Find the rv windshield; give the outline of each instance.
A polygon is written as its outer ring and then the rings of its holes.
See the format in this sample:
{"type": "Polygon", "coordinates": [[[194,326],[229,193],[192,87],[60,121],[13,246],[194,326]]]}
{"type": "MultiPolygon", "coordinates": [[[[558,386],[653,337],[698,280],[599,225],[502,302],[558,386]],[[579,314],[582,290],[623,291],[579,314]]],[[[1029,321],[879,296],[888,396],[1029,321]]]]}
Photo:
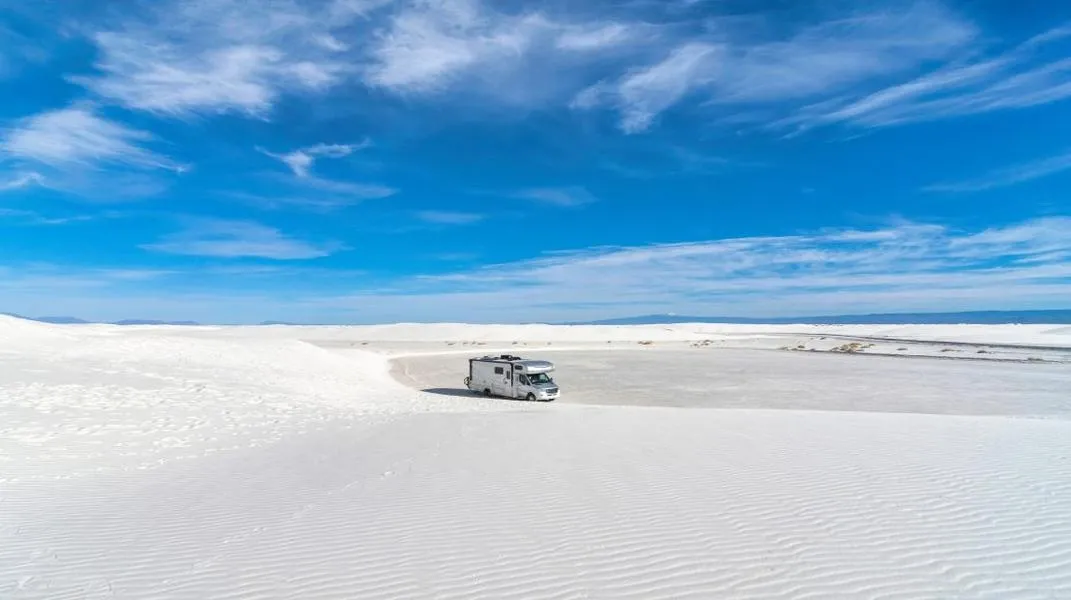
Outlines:
{"type": "Polygon", "coordinates": [[[539,373],[535,374],[528,374],[528,378],[531,384],[537,384],[552,383],[552,380],[547,373],[539,373]]]}

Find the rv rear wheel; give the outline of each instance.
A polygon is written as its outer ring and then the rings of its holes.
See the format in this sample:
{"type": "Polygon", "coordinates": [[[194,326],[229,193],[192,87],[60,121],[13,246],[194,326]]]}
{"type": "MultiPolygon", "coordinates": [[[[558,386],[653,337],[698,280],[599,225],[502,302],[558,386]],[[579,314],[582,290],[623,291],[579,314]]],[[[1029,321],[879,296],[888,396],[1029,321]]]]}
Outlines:
{"type": "Polygon", "coordinates": [[[491,397],[491,390],[489,389],[484,389],[484,395],[488,397],[491,397]]]}

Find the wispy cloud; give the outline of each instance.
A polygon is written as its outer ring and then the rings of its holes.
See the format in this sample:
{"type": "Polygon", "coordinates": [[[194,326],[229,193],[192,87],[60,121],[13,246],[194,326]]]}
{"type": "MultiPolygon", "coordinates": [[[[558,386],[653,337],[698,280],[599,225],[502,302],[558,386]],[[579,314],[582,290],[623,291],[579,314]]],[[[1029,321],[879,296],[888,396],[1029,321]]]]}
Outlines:
{"type": "Polygon", "coordinates": [[[1046,53],[1051,47],[1068,41],[1070,28],[1065,26],[1035,36],[1009,51],[995,54],[979,49],[973,55],[906,82],[893,85],[861,97],[848,96],[804,108],[799,114],[785,120],[804,129],[841,122],[864,127],[882,127],[972,115],[1002,110],[1029,108],[1071,98],[1071,86],[1066,77],[1071,70],[1071,59],[1064,58],[1062,53],[1046,53]]]}
{"type": "Polygon", "coordinates": [[[0,218],[10,218],[16,220],[18,224],[33,226],[56,226],[82,222],[91,221],[96,218],[91,215],[46,216],[38,212],[29,210],[5,208],[0,207],[0,218]]]}
{"type": "Polygon", "coordinates": [[[481,96],[512,104],[525,104],[560,101],[575,93],[574,86],[583,84],[586,70],[607,60],[607,56],[618,57],[648,52],[647,45],[657,39],[657,27],[651,24],[613,19],[573,19],[528,7],[518,11],[502,11],[493,3],[476,0],[439,0],[432,2],[400,3],[385,28],[377,33],[364,58],[363,81],[368,85],[408,96],[442,96],[450,91],[466,97],[481,96]]]}
{"type": "Polygon", "coordinates": [[[563,27],[555,42],[557,48],[566,50],[583,51],[597,51],[627,43],[632,43],[641,34],[639,25],[617,22],[582,25],[568,26],[563,27]]]}
{"type": "Polygon", "coordinates": [[[318,144],[286,153],[278,154],[262,149],[258,149],[263,153],[281,161],[291,169],[296,176],[306,178],[310,176],[310,170],[317,158],[343,158],[372,145],[368,139],[355,144],[318,144]]]}
{"type": "Polygon", "coordinates": [[[33,172],[21,173],[9,178],[0,178],[0,192],[16,190],[22,189],[43,184],[44,178],[39,173],[33,172]]]}
{"type": "Polygon", "coordinates": [[[352,144],[318,144],[284,153],[276,153],[257,147],[261,153],[281,161],[292,171],[295,178],[281,181],[294,189],[289,194],[276,196],[264,196],[242,193],[240,198],[268,208],[293,207],[302,207],[319,210],[330,210],[351,205],[364,200],[386,198],[398,193],[396,188],[380,184],[338,180],[313,175],[312,168],[318,158],[343,158],[372,145],[370,140],[352,144]]]}
{"type": "Polygon", "coordinates": [[[1071,152],[998,170],[980,178],[971,180],[931,185],[923,189],[928,191],[941,192],[975,192],[1014,185],[1060,173],[1071,169],[1071,152]]]}
{"type": "Polygon", "coordinates": [[[428,223],[444,225],[464,225],[477,223],[485,219],[485,215],[476,213],[434,210],[425,210],[415,212],[417,218],[428,223]]]}
{"type": "Polygon", "coordinates": [[[696,93],[709,105],[727,107],[774,105],[829,95],[878,76],[907,72],[931,60],[946,58],[972,41],[977,33],[973,26],[934,3],[920,1],[904,11],[861,13],[841,19],[809,25],[788,38],[763,38],[737,26],[733,19],[714,20],[714,35],[682,42],[658,62],[583,91],[572,101],[575,108],[590,108],[605,105],[617,108],[621,113],[621,129],[631,134],[648,129],[658,115],[696,93]]]}
{"type": "Polygon", "coordinates": [[[145,131],[134,129],[102,117],[89,108],[75,106],[43,113],[23,119],[4,132],[0,142],[0,152],[17,159],[33,161],[56,167],[76,166],[81,167],[94,167],[102,165],[118,165],[183,171],[185,167],[162,155],[146,149],[144,145],[154,140],[154,136],[145,131]]]}
{"type": "Polygon", "coordinates": [[[619,98],[618,102],[622,115],[621,127],[627,134],[646,130],[657,115],[678,102],[689,92],[713,81],[720,63],[717,59],[720,48],[706,43],[690,43],[676,49],[662,62],[623,78],[613,91],[619,98]]]}
{"type": "MultiPolygon", "coordinates": [[[[741,238],[704,242],[586,250],[396,283],[393,291],[378,290],[344,300],[356,309],[367,310],[373,300],[393,308],[387,319],[402,315],[432,319],[567,319],[616,315],[674,312],[705,315],[789,315],[876,311],[957,310],[991,308],[1056,307],[1071,294],[1071,217],[1054,217],[972,232],[930,224],[904,223],[877,230],[833,230],[789,236],[741,238]]],[[[338,304],[341,299],[323,299],[324,303],[338,304]]]]}
{"type": "Polygon", "coordinates": [[[70,78],[99,95],[133,109],[180,117],[229,112],[265,117],[277,99],[285,93],[304,94],[320,92],[338,83],[349,68],[340,54],[347,46],[333,35],[334,30],[362,16],[357,2],[340,1],[308,5],[291,1],[274,2],[251,11],[247,3],[231,0],[201,0],[197,2],[164,1],[139,5],[126,12],[122,20],[97,30],[90,35],[99,52],[95,74],[70,78]]]}
{"type": "Polygon", "coordinates": [[[349,198],[351,202],[355,199],[376,199],[389,197],[397,193],[397,189],[383,185],[334,180],[314,177],[310,177],[301,181],[313,189],[334,195],[335,198],[349,198]]]}
{"type": "Polygon", "coordinates": [[[277,229],[254,222],[216,219],[192,219],[185,230],[167,236],[157,242],[143,245],[142,248],[153,251],[173,254],[227,258],[260,258],[280,260],[300,260],[324,257],[345,249],[344,245],[336,243],[315,244],[289,237],[277,229]]]}
{"type": "Polygon", "coordinates": [[[571,187],[533,188],[517,191],[514,196],[520,199],[524,199],[562,207],[577,207],[596,202],[597,198],[583,187],[573,186],[571,187]]]}
{"type": "MultiPolygon", "coordinates": [[[[18,31],[11,24],[12,19],[6,19],[7,22],[0,22],[0,80],[23,73],[27,67],[35,66],[47,60],[48,54],[48,45],[36,32],[18,31]]],[[[19,19],[19,7],[13,6],[5,6],[5,12],[13,16],[16,23],[19,19]]]]}

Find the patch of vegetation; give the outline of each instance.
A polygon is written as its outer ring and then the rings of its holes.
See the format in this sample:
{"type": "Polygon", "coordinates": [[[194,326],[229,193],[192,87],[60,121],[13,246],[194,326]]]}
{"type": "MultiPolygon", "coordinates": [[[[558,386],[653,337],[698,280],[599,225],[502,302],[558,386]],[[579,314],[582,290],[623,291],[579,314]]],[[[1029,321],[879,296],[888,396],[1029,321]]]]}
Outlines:
{"type": "Polygon", "coordinates": [[[865,350],[874,346],[872,343],[864,344],[860,342],[851,342],[835,347],[830,350],[831,352],[848,353],[856,353],[865,351],[865,350]]]}

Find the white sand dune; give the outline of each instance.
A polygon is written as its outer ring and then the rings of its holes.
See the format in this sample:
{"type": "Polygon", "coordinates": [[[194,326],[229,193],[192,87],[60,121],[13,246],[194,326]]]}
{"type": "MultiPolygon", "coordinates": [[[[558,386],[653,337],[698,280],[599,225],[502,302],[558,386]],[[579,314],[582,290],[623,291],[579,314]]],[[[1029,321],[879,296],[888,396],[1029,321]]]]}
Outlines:
{"type": "MultiPolygon", "coordinates": [[[[1070,598],[1071,594],[1071,415],[1071,368],[1066,364],[1003,363],[796,353],[771,350],[791,341],[829,336],[878,336],[887,329],[793,328],[615,328],[412,326],[365,328],[207,328],[52,326],[0,318],[0,598],[1070,598]],[[627,403],[649,406],[593,406],[585,399],[533,404],[418,391],[391,378],[389,357],[409,366],[412,386],[450,379],[450,365],[464,357],[434,358],[431,353],[481,354],[517,341],[522,353],[557,348],[562,389],[596,395],[627,373],[627,403]],[[721,347],[689,345],[731,333],[721,347]],[[689,383],[679,376],[702,369],[706,377],[689,383]]],[[[1059,347],[1070,333],[1039,326],[1018,331],[942,328],[939,341],[1059,347]]],[[[892,337],[930,343],[927,328],[899,328],[892,337]]]]}

